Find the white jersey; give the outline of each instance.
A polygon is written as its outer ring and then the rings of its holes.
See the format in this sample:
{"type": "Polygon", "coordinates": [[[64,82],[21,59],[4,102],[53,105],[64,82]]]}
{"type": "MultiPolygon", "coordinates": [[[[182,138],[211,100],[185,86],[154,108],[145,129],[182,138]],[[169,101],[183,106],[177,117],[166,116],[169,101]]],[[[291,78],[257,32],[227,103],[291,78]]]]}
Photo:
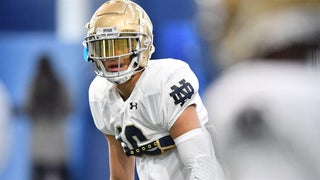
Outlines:
{"type": "Polygon", "coordinates": [[[200,120],[203,126],[207,123],[208,119],[207,112],[202,102],[198,93],[199,86],[197,78],[187,64],[183,61],[170,59],[162,59],[160,60],[151,60],[142,74],[129,98],[124,102],[116,90],[115,85],[107,81],[107,79],[97,76],[91,84],[89,91],[89,102],[95,125],[99,130],[105,134],[114,135],[121,143],[127,155],[135,155],[137,168],[138,173],[140,180],[151,180],[156,179],[167,180],[171,179],[180,180],[184,180],[183,165],[176,148],[172,150],[162,153],[164,149],[174,147],[174,144],[169,134],[169,130],[188,105],[196,104],[196,109],[200,120]],[[163,148],[154,146],[158,139],[163,148]]]}
{"type": "Polygon", "coordinates": [[[209,115],[212,119],[216,129],[215,139],[217,144],[216,149],[218,152],[221,164],[224,168],[227,179],[236,180],[315,180],[320,178],[320,145],[319,141],[320,133],[320,108],[319,82],[311,71],[306,67],[299,64],[295,64],[286,62],[258,61],[240,63],[230,68],[207,89],[205,101],[209,115]]]}

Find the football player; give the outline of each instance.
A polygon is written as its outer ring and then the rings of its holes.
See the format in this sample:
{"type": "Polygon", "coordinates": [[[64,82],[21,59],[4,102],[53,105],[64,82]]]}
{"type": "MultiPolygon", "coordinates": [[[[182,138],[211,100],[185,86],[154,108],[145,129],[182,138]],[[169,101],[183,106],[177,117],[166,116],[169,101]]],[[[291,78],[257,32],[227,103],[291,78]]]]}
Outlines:
{"type": "Polygon", "coordinates": [[[199,86],[197,78],[186,63],[180,60],[168,59],[150,60],[151,55],[154,51],[153,40],[153,29],[152,24],[146,12],[136,3],[126,0],[110,0],[101,5],[96,11],[87,25],[87,35],[83,43],[85,59],[91,62],[97,75],[90,85],[89,92],[89,102],[95,125],[105,136],[108,142],[110,171],[110,179],[134,179],[134,170],[136,165],[138,175],[141,180],[170,180],[201,179],[205,180],[222,179],[223,174],[215,155],[212,139],[206,126],[208,119],[207,112],[198,93],[199,86]]]}
{"type": "Polygon", "coordinates": [[[227,179],[234,180],[320,180],[320,145],[318,137],[320,136],[320,103],[319,88],[320,36],[320,0],[283,0],[279,1],[265,0],[240,0],[236,1],[224,0],[207,1],[198,1],[200,10],[198,16],[204,24],[204,29],[217,61],[223,70],[221,76],[213,82],[207,91],[205,99],[209,114],[212,118],[216,128],[216,147],[221,164],[224,168],[227,179]],[[216,33],[213,28],[221,30],[216,33]],[[211,14],[210,18],[205,14],[211,14]]]}

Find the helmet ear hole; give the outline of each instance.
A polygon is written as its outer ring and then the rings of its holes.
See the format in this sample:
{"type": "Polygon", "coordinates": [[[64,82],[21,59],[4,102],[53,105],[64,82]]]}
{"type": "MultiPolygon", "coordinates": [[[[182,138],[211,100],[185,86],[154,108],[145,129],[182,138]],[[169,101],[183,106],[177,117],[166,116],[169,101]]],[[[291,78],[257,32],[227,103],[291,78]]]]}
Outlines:
{"type": "Polygon", "coordinates": [[[144,46],[148,47],[149,46],[151,42],[150,38],[146,38],[144,41],[144,46]]]}
{"type": "Polygon", "coordinates": [[[150,57],[151,55],[152,54],[155,52],[155,48],[154,45],[151,45],[150,48],[150,57]]]}

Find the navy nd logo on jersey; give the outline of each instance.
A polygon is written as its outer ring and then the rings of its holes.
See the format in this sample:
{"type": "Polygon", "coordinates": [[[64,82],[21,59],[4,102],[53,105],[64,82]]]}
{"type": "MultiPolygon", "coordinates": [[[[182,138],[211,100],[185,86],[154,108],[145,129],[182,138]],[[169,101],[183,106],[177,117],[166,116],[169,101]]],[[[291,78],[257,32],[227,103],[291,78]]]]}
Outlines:
{"type": "Polygon", "coordinates": [[[183,106],[186,100],[191,98],[194,93],[194,89],[191,84],[184,79],[183,79],[179,81],[180,87],[174,85],[170,88],[173,90],[170,94],[170,95],[174,100],[175,105],[180,104],[182,106],[183,106]]]}

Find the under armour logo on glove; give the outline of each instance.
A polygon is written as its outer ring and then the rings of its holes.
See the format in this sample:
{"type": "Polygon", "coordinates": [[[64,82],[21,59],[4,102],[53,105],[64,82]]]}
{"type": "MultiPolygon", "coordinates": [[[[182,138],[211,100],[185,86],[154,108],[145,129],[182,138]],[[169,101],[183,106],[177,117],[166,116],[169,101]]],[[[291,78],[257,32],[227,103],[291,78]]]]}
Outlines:
{"type": "Polygon", "coordinates": [[[130,102],[130,107],[131,111],[133,108],[137,109],[137,103],[135,102],[130,102]]]}
{"type": "Polygon", "coordinates": [[[194,89],[191,84],[184,79],[183,79],[178,83],[182,86],[179,87],[175,85],[170,88],[173,90],[170,94],[171,97],[173,97],[175,105],[180,104],[182,106],[183,106],[186,100],[191,98],[194,93],[194,89]]]}

